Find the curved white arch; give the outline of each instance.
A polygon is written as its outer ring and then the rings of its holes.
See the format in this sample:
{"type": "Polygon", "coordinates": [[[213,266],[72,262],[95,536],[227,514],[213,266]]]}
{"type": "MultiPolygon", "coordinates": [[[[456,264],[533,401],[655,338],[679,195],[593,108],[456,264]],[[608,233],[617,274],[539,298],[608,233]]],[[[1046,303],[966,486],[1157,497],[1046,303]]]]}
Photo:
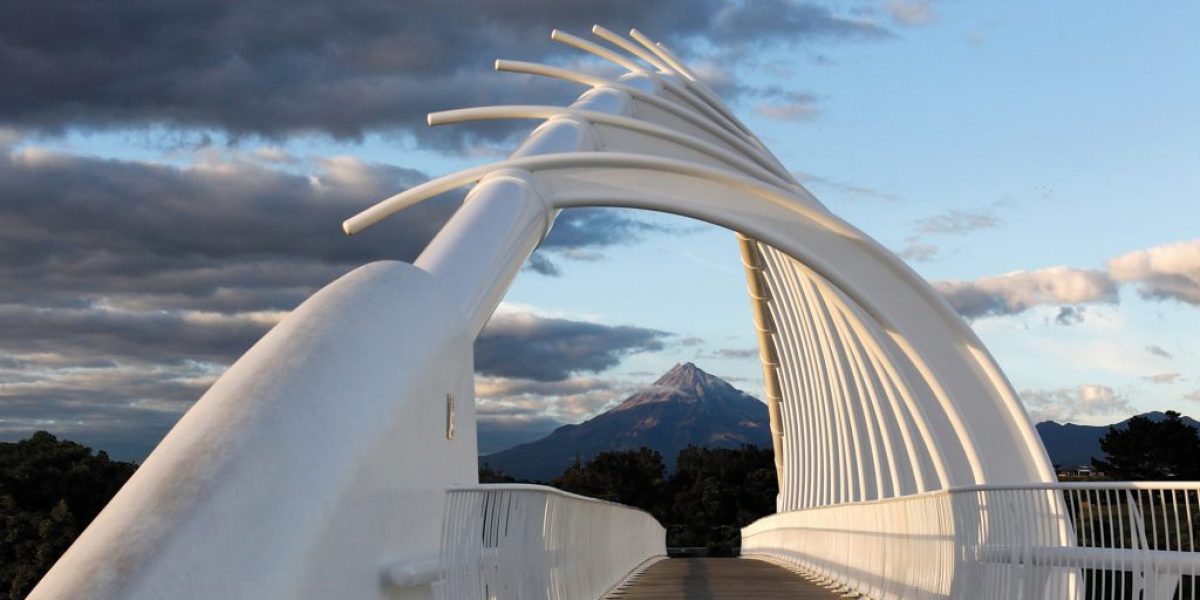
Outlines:
{"type": "MultiPolygon", "coordinates": [[[[995,381],[984,382],[975,376],[987,367],[977,364],[980,356],[968,350],[979,341],[928,285],[886,250],[842,220],[788,190],[721,169],[671,159],[623,153],[590,152],[522,158],[481,167],[429,182],[384,202],[347,221],[346,230],[352,232],[422,198],[474,181],[497,169],[528,170],[532,183],[555,208],[603,205],[653,209],[690,216],[735,229],[788,254],[855,301],[887,333],[884,341],[875,335],[863,336],[874,344],[891,343],[892,351],[877,349],[871,353],[894,383],[906,379],[895,370],[893,352],[921,376],[933,396],[927,400],[915,399],[904,384],[897,384],[927,448],[951,443],[967,461],[966,468],[938,459],[930,466],[941,474],[939,486],[1041,477],[1049,470],[1044,458],[1025,446],[1018,421],[1005,453],[1027,454],[1023,472],[1005,473],[1000,461],[989,467],[979,459],[977,438],[988,436],[982,423],[973,430],[960,413],[971,406],[948,392],[946,379],[958,375],[957,394],[975,400],[986,393],[1003,411],[993,411],[992,418],[1013,422],[1016,414],[1028,426],[1021,406],[1004,406],[1005,395],[995,392],[995,381]],[[871,295],[887,295],[868,292],[848,267],[847,261],[873,265],[873,278],[887,277],[894,291],[906,290],[916,302],[904,312],[871,295]],[[914,344],[914,337],[932,338],[931,327],[937,325],[944,331],[939,343],[956,349],[955,365],[934,369],[929,363],[930,343],[914,344]],[[945,416],[951,433],[931,431],[920,416],[932,410],[945,416]],[[822,234],[840,250],[819,252],[806,239],[822,234]],[[902,324],[913,319],[925,323],[922,332],[902,324]],[[797,230],[809,232],[798,241],[797,230]],[[965,382],[986,383],[972,387],[965,382]]],[[[821,497],[830,498],[828,479],[821,497]]]]}

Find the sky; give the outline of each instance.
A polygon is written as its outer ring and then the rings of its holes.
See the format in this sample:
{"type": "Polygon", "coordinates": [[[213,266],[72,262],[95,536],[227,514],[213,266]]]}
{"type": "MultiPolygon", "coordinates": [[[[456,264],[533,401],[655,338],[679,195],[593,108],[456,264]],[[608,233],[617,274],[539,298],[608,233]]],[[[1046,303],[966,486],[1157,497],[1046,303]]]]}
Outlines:
{"type": "MultiPolygon", "coordinates": [[[[687,0],[562,2],[547,0],[411,1],[139,0],[114,4],[17,0],[0,20],[0,358],[0,441],[43,430],[139,461],[228,365],[313,291],[369,260],[413,260],[462,199],[449,193],[351,239],[340,234],[340,221],[372,203],[434,176],[504,157],[530,129],[527,122],[429,129],[424,118],[429,111],[484,104],[569,102],[582,90],[562,83],[490,71],[495,57],[540,61],[611,75],[604,67],[548,39],[553,26],[583,36],[595,22],[620,32],[634,25],[681,55],[824,204],[907,260],[949,299],[994,353],[1034,419],[1106,424],[1148,410],[1200,411],[1200,99],[1200,3],[859,1],[853,2],[687,0]]],[[[628,210],[567,210],[515,283],[475,347],[481,453],[499,450],[600,412],[685,360],[759,396],[763,386],[736,243],[729,231],[682,218],[628,210]]]]}

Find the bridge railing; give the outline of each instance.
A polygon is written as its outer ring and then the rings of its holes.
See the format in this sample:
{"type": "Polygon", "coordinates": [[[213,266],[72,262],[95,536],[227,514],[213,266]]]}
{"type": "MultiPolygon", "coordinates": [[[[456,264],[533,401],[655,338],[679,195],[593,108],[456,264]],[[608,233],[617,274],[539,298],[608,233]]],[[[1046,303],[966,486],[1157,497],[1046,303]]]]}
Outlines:
{"type": "Polygon", "coordinates": [[[743,529],[742,554],[763,556],[795,566],[817,580],[872,598],[917,600],[946,598],[1077,600],[1194,600],[1198,595],[1200,519],[1200,482],[1098,482],[966,487],[878,501],[837,505],[771,515],[743,529]]]}
{"type": "Polygon", "coordinates": [[[449,600],[553,600],[596,600],[644,562],[666,554],[664,528],[648,513],[623,505],[572,494],[540,485],[497,484],[453,488],[448,491],[443,532],[438,598],[449,600]]]}

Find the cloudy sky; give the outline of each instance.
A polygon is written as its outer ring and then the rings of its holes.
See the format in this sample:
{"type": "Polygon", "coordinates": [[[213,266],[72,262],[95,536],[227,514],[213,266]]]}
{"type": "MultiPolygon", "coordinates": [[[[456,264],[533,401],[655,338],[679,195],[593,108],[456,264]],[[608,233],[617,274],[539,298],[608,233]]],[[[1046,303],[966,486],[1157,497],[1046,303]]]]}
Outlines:
{"type": "MultiPolygon", "coordinates": [[[[43,429],[139,460],[229,364],[314,290],[365,261],[414,258],[462,198],[450,194],[352,239],[340,235],[340,221],[371,203],[438,174],[503,157],[529,124],[428,129],[423,120],[428,111],[481,104],[569,102],[580,90],[565,84],[490,72],[496,57],[550,62],[587,70],[604,68],[547,39],[552,26],[582,35],[596,22],[618,31],[634,26],[673,45],[826,205],[902,255],[945,293],[994,351],[1034,417],[1102,424],[1146,410],[1200,411],[1200,74],[1200,4],[889,1],[827,3],[790,0],[593,0],[582,5],[554,0],[393,1],[139,0],[117,3],[15,0],[0,21],[0,437],[10,441],[43,429]]],[[[481,451],[493,451],[592,415],[686,359],[758,395],[762,386],[736,243],[729,232],[678,218],[628,211],[583,210],[564,213],[476,345],[481,451]]]]}

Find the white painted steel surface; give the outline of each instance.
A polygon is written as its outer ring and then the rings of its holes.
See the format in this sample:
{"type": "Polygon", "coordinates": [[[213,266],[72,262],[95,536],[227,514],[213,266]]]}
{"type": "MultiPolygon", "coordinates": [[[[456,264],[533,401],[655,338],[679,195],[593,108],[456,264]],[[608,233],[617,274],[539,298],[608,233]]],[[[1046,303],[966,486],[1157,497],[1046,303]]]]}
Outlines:
{"type": "Polygon", "coordinates": [[[445,487],[475,480],[477,468],[473,397],[472,339],[464,329],[465,316],[430,274],[404,262],[369,264],[341,278],[306,301],[233,365],[184,417],[30,595],[33,599],[290,598],[424,598],[429,589],[389,590],[381,586],[383,565],[437,555],[445,487]],[[452,441],[445,437],[446,394],[458,396],[458,433],[452,441]]]}
{"type": "Polygon", "coordinates": [[[917,600],[954,598],[1053,600],[1068,598],[1092,600],[1144,599],[1149,600],[1193,600],[1200,594],[1195,585],[1200,569],[1200,554],[1196,547],[1200,531],[1199,482],[1110,483],[966,487],[890,499],[800,510],[772,515],[743,529],[742,554],[764,556],[802,568],[809,575],[871,598],[917,600]]]}
{"type": "Polygon", "coordinates": [[[442,541],[441,581],[436,590],[440,600],[594,600],[601,597],[646,560],[666,555],[664,528],[648,513],[618,504],[566,493],[545,486],[504,484],[449,489],[442,541]]]}

